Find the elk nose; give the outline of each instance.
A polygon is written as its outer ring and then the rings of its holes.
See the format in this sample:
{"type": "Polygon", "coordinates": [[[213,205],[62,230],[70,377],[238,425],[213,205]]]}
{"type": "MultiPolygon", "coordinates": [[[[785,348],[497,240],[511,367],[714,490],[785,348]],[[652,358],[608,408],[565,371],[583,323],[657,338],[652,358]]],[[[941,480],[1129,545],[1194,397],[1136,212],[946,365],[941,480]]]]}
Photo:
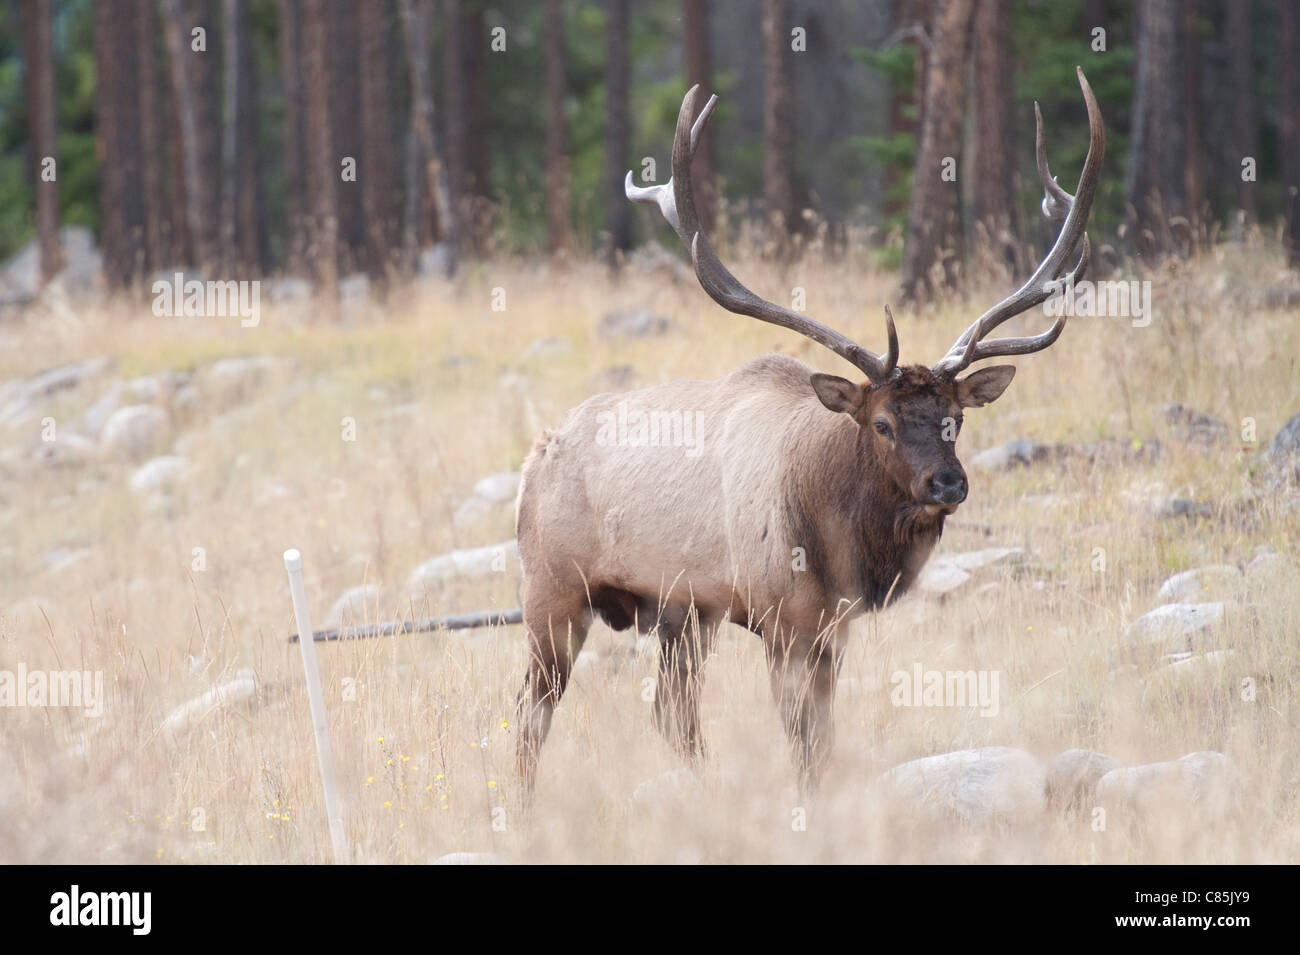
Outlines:
{"type": "Polygon", "coordinates": [[[930,489],[935,503],[950,505],[960,504],[966,498],[968,486],[965,474],[960,468],[946,467],[938,470],[930,480],[930,489]]]}

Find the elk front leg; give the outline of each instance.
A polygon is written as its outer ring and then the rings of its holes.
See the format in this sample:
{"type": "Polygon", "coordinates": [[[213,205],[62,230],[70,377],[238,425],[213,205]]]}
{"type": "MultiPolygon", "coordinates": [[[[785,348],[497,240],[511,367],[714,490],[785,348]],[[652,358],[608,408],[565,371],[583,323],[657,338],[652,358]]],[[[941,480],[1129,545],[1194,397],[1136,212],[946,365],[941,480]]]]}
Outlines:
{"type": "Polygon", "coordinates": [[[711,622],[700,618],[698,614],[683,608],[679,610],[664,610],[657,627],[660,644],[658,681],[655,689],[654,714],[659,731],[687,758],[693,761],[703,757],[704,750],[699,728],[698,704],[702,681],[702,669],[709,652],[709,643],[713,630],[711,622]]]}
{"type": "Polygon", "coordinates": [[[833,627],[828,631],[813,637],[805,637],[797,632],[792,635],[764,637],[773,692],[791,746],[801,794],[814,791],[820,782],[833,745],[832,709],[841,654],[833,627]]]}
{"type": "Polygon", "coordinates": [[[528,634],[529,658],[527,673],[517,700],[517,769],[527,794],[531,794],[534,788],[539,751],[550,729],[555,708],[567,687],[573,664],[585,640],[590,623],[590,614],[583,604],[562,607],[535,593],[531,600],[526,590],[524,605],[524,621],[528,634]]]}

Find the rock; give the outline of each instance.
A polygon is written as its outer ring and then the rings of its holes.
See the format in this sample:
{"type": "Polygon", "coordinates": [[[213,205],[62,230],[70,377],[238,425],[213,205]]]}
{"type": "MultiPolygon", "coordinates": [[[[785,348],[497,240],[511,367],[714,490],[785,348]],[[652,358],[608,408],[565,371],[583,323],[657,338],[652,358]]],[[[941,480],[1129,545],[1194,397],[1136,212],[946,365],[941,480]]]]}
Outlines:
{"type": "Polygon", "coordinates": [[[991,470],[1004,470],[1019,466],[1025,466],[1046,460],[1051,456],[1052,450],[1050,446],[1039,442],[1023,439],[1017,439],[979,453],[971,459],[971,466],[976,469],[991,470]]]}
{"type": "Polygon", "coordinates": [[[428,589],[438,587],[458,578],[485,576],[494,573],[504,573],[518,568],[518,552],[517,541],[512,540],[485,547],[457,550],[433,558],[419,565],[412,574],[409,581],[409,590],[420,595],[428,589]]]}
{"type": "Polygon", "coordinates": [[[377,609],[380,593],[379,586],[372,584],[368,584],[351,588],[343,593],[334,603],[325,618],[323,626],[328,629],[338,627],[346,621],[355,624],[364,624],[377,609]]]}
{"type": "Polygon", "coordinates": [[[1006,747],[983,747],[921,758],[894,767],[882,775],[871,788],[871,795],[902,808],[955,817],[969,823],[1006,819],[1028,819],[1042,812],[1046,806],[1046,768],[1029,753],[1006,747]]]}
{"type": "Polygon", "coordinates": [[[457,852],[442,855],[434,861],[433,865],[503,865],[507,862],[503,857],[495,853],[461,852],[457,852]]]}
{"type": "Polygon", "coordinates": [[[189,468],[189,463],[184,457],[173,455],[165,455],[153,458],[136,470],[130,479],[129,486],[134,493],[145,495],[168,492],[174,489],[182,480],[189,468]]]}
{"type": "Polygon", "coordinates": [[[1278,432],[1270,443],[1265,453],[1268,462],[1288,476],[1300,478],[1300,413],[1296,413],[1278,432]]]}
{"type": "Polygon", "coordinates": [[[1223,816],[1238,807],[1242,792],[1242,780],[1236,768],[1226,756],[1219,752],[1206,751],[1189,754],[1176,761],[1148,764],[1112,770],[1099,780],[1096,795],[1097,803],[1112,812],[1121,812],[1136,822],[1139,817],[1151,819],[1173,811],[1197,810],[1212,816],[1223,816]]]}
{"type": "Polygon", "coordinates": [[[165,444],[169,434],[169,419],[164,409],[155,405],[127,405],[113,412],[105,423],[101,437],[101,445],[106,452],[115,456],[138,460],[145,458],[165,444]]]}
{"type": "Polygon", "coordinates": [[[37,462],[47,467],[58,468],[81,467],[91,462],[98,456],[99,448],[97,444],[84,436],[75,433],[63,432],[58,433],[54,441],[42,442],[35,452],[34,456],[37,462]]]}
{"type": "Polygon", "coordinates": [[[455,272],[455,257],[451,247],[446,243],[438,243],[421,251],[418,260],[417,267],[420,275],[450,278],[455,272]]]}
{"type": "Polygon", "coordinates": [[[286,276],[266,282],[268,302],[279,304],[294,302],[302,302],[310,300],[314,294],[314,288],[312,283],[308,278],[286,276]]]}
{"type": "Polygon", "coordinates": [[[1165,404],[1158,410],[1158,416],[1167,430],[1170,439],[1177,443],[1205,450],[1230,444],[1231,432],[1228,425],[1219,418],[1200,412],[1179,403],[1165,404]]]}
{"type": "Polygon", "coordinates": [[[1212,565],[1175,574],[1163,583],[1157,595],[1157,601],[1162,604],[1204,602],[1230,595],[1239,590],[1243,579],[1240,569],[1231,565],[1212,565]]]}
{"type": "Polygon", "coordinates": [[[610,311],[601,316],[596,330],[600,336],[608,338],[629,338],[638,339],[652,337],[662,337],[671,331],[673,322],[668,318],[643,308],[630,308],[610,311]]]}
{"type": "Polygon", "coordinates": [[[213,713],[255,704],[257,697],[257,681],[252,669],[244,669],[237,672],[234,678],[216,686],[202,694],[173,709],[160,727],[159,734],[170,743],[175,743],[184,735],[194,729],[213,713]]]}
{"type": "Polygon", "coordinates": [[[1275,553],[1265,552],[1259,554],[1247,565],[1245,575],[1248,595],[1254,600],[1263,600],[1300,591],[1300,574],[1292,563],[1284,557],[1275,553]]]}
{"type": "Polygon", "coordinates": [[[370,301],[370,277],[364,273],[355,273],[341,280],[338,286],[338,297],[341,315],[345,319],[352,319],[357,317],[368,305],[370,301]]]}
{"type": "Polygon", "coordinates": [[[949,555],[947,559],[963,570],[974,571],[984,567],[1007,562],[1018,562],[1024,558],[1024,550],[1018,547],[1004,548],[995,547],[949,555]]]}
{"type": "Polygon", "coordinates": [[[1220,602],[1201,603],[1173,603],[1159,606],[1131,623],[1125,631],[1125,643],[1131,647],[1156,647],[1168,650],[1192,651],[1204,632],[1223,625],[1225,617],[1225,605],[1220,602]]]}
{"type": "Polygon", "coordinates": [[[109,417],[122,405],[126,391],[126,385],[121,382],[114,382],[87,409],[83,415],[83,427],[92,435],[99,436],[109,417]]]}
{"type": "Polygon", "coordinates": [[[648,778],[636,786],[631,798],[633,806],[640,809],[661,810],[693,799],[702,793],[703,788],[698,778],[690,768],[679,768],[648,778]]]}
{"type": "Polygon", "coordinates": [[[984,568],[1004,563],[1023,561],[1024,551],[1020,548],[988,548],[980,550],[943,555],[928,562],[919,575],[916,585],[921,592],[932,595],[942,595],[958,589],[970,580],[973,573],[984,568]]]}
{"type": "Polygon", "coordinates": [[[1052,762],[1047,770],[1046,789],[1048,803],[1054,808],[1065,808],[1076,809],[1087,808],[1093,801],[1099,780],[1113,770],[1121,768],[1121,763],[1113,757],[1085,749],[1076,748],[1062,752],[1052,762]]]}
{"type": "Polygon", "coordinates": [[[244,400],[265,384],[267,380],[284,369],[287,363],[281,359],[269,356],[249,356],[220,359],[207,370],[207,381],[209,389],[223,404],[228,405],[244,400]]]}
{"type": "Polygon", "coordinates": [[[63,543],[48,549],[42,553],[42,558],[48,571],[52,574],[58,574],[66,571],[90,558],[93,554],[93,550],[89,547],[79,545],[72,543],[63,543]]]}
{"type": "Polygon", "coordinates": [[[453,517],[453,526],[462,529],[472,527],[487,520],[497,508],[493,503],[477,497],[470,497],[459,505],[453,517]]]}
{"type": "Polygon", "coordinates": [[[1183,696],[1196,692],[1204,692],[1216,689],[1229,690],[1235,686],[1237,674],[1228,672],[1228,665],[1234,657],[1233,650],[1214,650],[1203,653],[1170,655],[1179,658],[1152,672],[1145,680],[1144,699],[1168,695],[1183,696]]]}
{"type": "Polygon", "coordinates": [[[916,586],[919,591],[932,595],[942,595],[957,589],[971,579],[971,573],[946,560],[933,560],[925,565],[917,579],[916,586]]]}
{"type": "Polygon", "coordinates": [[[0,389],[0,424],[13,425],[21,423],[35,414],[41,404],[51,396],[57,393],[78,388],[90,379],[101,374],[112,367],[112,359],[100,357],[65,364],[42,372],[31,378],[12,381],[0,389]]]}
{"type": "MultiPolygon", "coordinates": [[[[87,226],[69,225],[59,230],[64,266],[56,278],[69,291],[84,292],[98,285],[102,264],[102,258],[95,244],[93,233],[87,226]]],[[[0,286],[6,287],[8,291],[18,293],[30,300],[40,292],[40,255],[38,241],[33,239],[0,267],[0,286]]]]}
{"type": "Polygon", "coordinates": [[[1212,511],[1209,505],[1183,498],[1169,498],[1155,503],[1153,507],[1153,514],[1157,519],[1164,520],[1182,518],[1198,518],[1211,516],[1212,511]]]}
{"type": "Polygon", "coordinates": [[[498,503],[513,502],[517,496],[522,474],[516,470],[489,475],[476,482],[472,490],[473,495],[489,502],[498,503]]]}
{"type": "Polygon", "coordinates": [[[571,351],[571,347],[568,342],[556,337],[544,337],[532,341],[523,351],[520,356],[520,360],[525,362],[564,355],[571,351]]]}

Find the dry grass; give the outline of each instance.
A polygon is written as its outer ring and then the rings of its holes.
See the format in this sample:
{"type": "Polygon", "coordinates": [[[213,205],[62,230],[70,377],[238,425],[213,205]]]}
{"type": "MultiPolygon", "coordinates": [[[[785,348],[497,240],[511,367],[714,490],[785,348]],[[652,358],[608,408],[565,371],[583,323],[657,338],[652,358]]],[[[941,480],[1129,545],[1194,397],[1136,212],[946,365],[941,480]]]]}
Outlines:
{"type": "MultiPolygon", "coordinates": [[[[1251,416],[1265,442],[1298,406],[1300,326],[1286,311],[1240,308],[1241,290],[1281,274],[1274,259],[1230,249],[1177,273],[1153,275],[1155,312],[1147,329],[1120,319],[1076,319],[1053,350],[1018,362],[1022,371],[1002,401],[968,416],[961,457],[1011,438],[1161,440],[1169,451],[1154,463],[972,473],[972,496],[949,526],[942,550],[1024,546],[1032,563],[940,604],[915,597],[854,626],[833,761],[802,832],[790,825],[799,801],[756,638],[728,628],[709,664],[703,711],[708,749],[700,797],[645,807],[629,798],[640,781],[681,765],[653,728],[641,681],[654,675],[654,647],[628,658],[625,639],[596,626],[587,646],[604,654],[567,694],[544,752],[533,818],[519,814],[510,721],[526,653],[520,628],[366,641],[322,648],[321,661],[350,835],[360,862],[425,862],[452,851],[494,851],[513,861],[726,862],[814,861],[1271,862],[1300,860],[1296,671],[1300,593],[1273,593],[1259,622],[1226,632],[1223,643],[1239,652],[1227,685],[1179,696],[1110,677],[1106,662],[1126,622],[1151,608],[1160,582],[1173,571],[1210,563],[1247,563],[1259,545],[1294,554],[1300,511],[1272,493],[1241,505],[1258,447],[1204,454],[1167,445],[1155,409],[1178,400],[1236,424],[1251,416]],[[1245,777],[1250,811],[1213,827],[1177,818],[1158,832],[1097,831],[1069,815],[991,828],[948,826],[868,812],[861,793],[878,772],[911,758],[977,745],[1018,746],[1045,757],[1081,745],[1139,764],[1213,748],[1229,754],[1245,777]],[[920,660],[927,668],[1000,670],[1004,705],[993,720],[958,709],[897,709],[889,704],[889,673],[920,660]],[[1157,521],[1134,502],[1163,494],[1213,502],[1212,519],[1157,521]],[[1246,674],[1259,681],[1258,701],[1243,703],[1232,687],[1246,674]],[[1095,547],[1106,548],[1106,572],[1091,568],[1095,547]],[[505,832],[492,828],[495,807],[505,807],[505,832]]],[[[846,373],[842,362],[783,331],[723,314],[694,287],[632,272],[613,283],[594,265],[563,270],[509,263],[473,266],[452,285],[411,288],[345,327],[306,323],[264,304],[261,327],[243,330],[236,319],[155,319],[146,304],[125,303],[91,314],[43,313],[0,330],[0,378],[22,377],[81,356],[114,355],[121,377],[206,366],[221,355],[289,356],[293,367],[231,413],[205,403],[177,423],[195,471],[168,508],[153,509],[126,488],[131,469],[108,461],[54,471],[29,463],[46,413],[71,429],[106,382],[51,397],[48,408],[5,436],[14,451],[1,471],[0,667],[102,669],[109,698],[102,720],[59,709],[0,711],[0,859],[7,861],[315,862],[329,857],[313,747],[281,551],[301,547],[317,620],[341,590],[368,581],[384,587],[378,617],[516,606],[513,576],[459,584],[420,607],[405,601],[403,583],[420,560],[455,547],[494,543],[513,535],[508,512],[471,531],[452,527],[454,507],[479,476],[519,466],[535,433],[591,392],[591,378],[612,365],[629,364],[641,383],[720,375],[765,350],[787,349],[827,371],[846,373]],[[174,743],[157,732],[170,710],[245,667],[261,682],[257,706],[220,711],[174,743]],[[611,343],[594,332],[603,311],[640,304],[674,317],[678,330],[664,339],[611,343]],[[567,340],[569,352],[521,363],[523,347],[543,335],[567,340]],[[49,555],[57,545],[88,552],[59,567],[49,555]],[[342,418],[356,418],[357,441],[341,441],[342,418]],[[506,289],[506,311],[489,309],[492,287],[506,289]],[[193,548],[205,548],[206,570],[192,572],[193,548]]],[[[880,342],[892,278],[853,261],[776,273],[758,262],[736,264],[761,293],[783,300],[791,286],[807,288],[808,310],[868,344],[880,342]]],[[[1006,290],[989,286],[965,301],[898,317],[904,361],[933,361],[980,308],[1006,290]]]]}

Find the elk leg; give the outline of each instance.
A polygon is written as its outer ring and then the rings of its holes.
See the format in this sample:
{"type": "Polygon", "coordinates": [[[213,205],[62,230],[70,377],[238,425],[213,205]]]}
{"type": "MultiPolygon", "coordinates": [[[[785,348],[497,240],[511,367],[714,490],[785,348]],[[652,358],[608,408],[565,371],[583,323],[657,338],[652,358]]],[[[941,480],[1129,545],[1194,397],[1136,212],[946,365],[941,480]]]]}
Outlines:
{"type": "Polygon", "coordinates": [[[526,595],[524,603],[524,622],[528,633],[529,665],[517,702],[517,768],[527,794],[534,788],[539,751],[550,729],[554,710],[567,686],[573,664],[587,635],[591,617],[586,604],[576,604],[567,611],[550,611],[546,600],[537,597],[530,601],[526,595]]]}
{"type": "Polygon", "coordinates": [[[664,612],[661,616],[658,629],[660,643],[659,674],[655,692],[654,709],[656,723],[661,733],[687,758],[693,761],[703,758],[703,744],[699,729],[698,706],[703,664],[708,654],[710,637],[713,629],[710,622],[683,608],[664,612]],[[675,735],[669,724],[675,724],[675,735]]]}
{"type": "Polygon", "coordinates": [[[823,636],[812,640],[795,638],[768,638],[764,636],[773,693],[790,743],[801,794],[816,791],[833,747],[832,711],[840,655],[832,636],[823,636]]]}

